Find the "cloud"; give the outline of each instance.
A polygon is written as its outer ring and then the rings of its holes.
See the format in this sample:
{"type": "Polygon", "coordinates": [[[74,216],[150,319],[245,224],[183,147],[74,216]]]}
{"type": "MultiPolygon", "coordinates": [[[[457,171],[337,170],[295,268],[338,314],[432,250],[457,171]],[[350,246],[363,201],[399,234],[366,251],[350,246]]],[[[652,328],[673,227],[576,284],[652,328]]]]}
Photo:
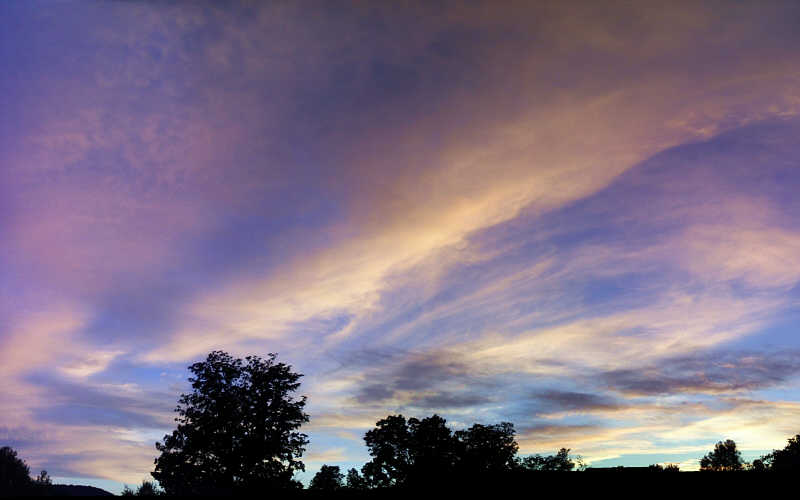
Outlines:
{"type": "Polygon", "coordinates": [[[430,395],[426,395],[420,398],[416,398],[411,401],[410,405],[417,408],[439,410],[445,409],[474,408],[491,403],[493,400],[489,396],[473,393],[455,393],[439,392],[430,395]]]}
{"type": "Polygon", "coordinates": [[[616,410],[627,405],[605,395],[581,392],[553,390],[547,390],[533,394],[533,398],[546,409],[552,411],[564,411],[569,412],[593,410],[616,410]]]}
{"type": "Polygon", "coordinates": [[[0,424],[19,431],[35,460],[56,464],[65,474],[92,473],[137,483],[152,462],[152,434],[169,419],[168,396],[151,390],[153,373],[172,370],[216,347],[242,354],[275,350],[306,372],[314,432],[360,432],[389,411],[444,412],[458,424],[518,417],[526,447],[582,446],[595,457],[653,449],[697,450],[700,431],[730,429],[739,432],[772,409],[779,429],[787,430],[792,402],[733,403],[795,376],[793,353],[731,351],[737,341],[790,343],[768,328],[796,305],[798,238],[797,114],[800,109],[793,7],[786,4],[750,5],[706,5],[538,4],[513,2],[501,10],[482,4],[353,7],[342,11],[315,4],[88,5],[39,9],[9,5],[8,40],[26,49],[0,55],[15,74],[0,82],[4,103],[0,156],[0,371],[11,382],[0,393],[11,405],[0,424]],[[51,446],[27,439],[38,430],[53,437],[51,446]],[[686,431],[673,446],[666,441],[675,425],[686,431]]]}
{"type": "Polygon", "coordinates": [[[742,352],[710,351],[682,357],[664,359],[653,365],[630,369],[613,370],[598,375],[610,389],[633,395],[655,395],[688,393],[727,394],[747,392],[783,384],[800,374],[800,353],[793,351],[767,352],[742,352]]]}
{"type": "MultiPolygon", "coordinates": [[[[0,390],[0,395],[7,405],[3,418],[3,424],[16,426],[29,421],[31,408],[47,404],[47,400],[39,389],[25,381],[25,376],[34,371],[46,368],[56,368],[73,363],[80,363],[85,357],[86,347],[81,343],[78,332],[87,322],[88,312],[75,303],[53,304],[46,306],[37,303],[37,309],[25,311],[6,311],[5,317],[9,324],[0,331],[0,373],[6,382],[0,390]]],[[[26,304],[20,300],[18,304],[26,304]]]]}
{"type": "Polygon", "coordinates": [[[100,478],[130,483],[137,483],[149,476],[155,449],[153,443],[161,437],[109,426],[75,425],[69,423],[29,422],[24,425],[8,427],[0,430],[0,436],[18,450],[33,471],[46,470],[55,477],[71,477],[100,478]]]}
{"type": "Polygon", "coordinates": [[[34,375],[27,380],[38,387],[48,402],[47,407],[38,409],[33,416],[38,421],[80,426],[108,426],[116,428],[156,429],[161,430],[172,426],[172,413],[176,396],[166,392],[147,391],[132,384],[99,384],[88,382],[74,382],[47,376],[38,376],[34,375]]]}
{"type": "Polygon", "coordinates": [[[332,462],[342,462],[347,460],[347,456],[343,448],[334,448],[318,452],[310,452],[304,457],[306,462],[312,464],[321,464],[325,463],[329,464],[332,462]]]}
{"type": "MultiPolygon", "coordinates": [[[[664,148],[709,135],[696,131],[714,125],[716,133],[765,117],[763,103],[754,104],[750,81],[737,80],[734,68],[721,65],[702,82],[671,79],[666,84],[659,71],[640,76],[632,66],[619,73],[602,71],[592,86],[581,82],[560,93],[535,78],[551,66],[567,79],[572,75],[547,49],[557,46],[564,54],[591,59],[580,50],[594,50],[605,62],[647,57],[637,52],[625,53],[627,47],[638,46],[645,31],[625,31],[614,36],[601,28],[585,35],[597,36],[597,47],[584,41],[576,46],[573,39],[551,29],[555,25],[575,26],[563,11],[547,12],[545,35],[556,39],[516,63],[520,81],[530,83],[530,92],[538,97],[536,107],[521,106],[498,93],[490,80],[481,86],[482,94],[452,92],[437,105],[437,112],[413,121],[414,129],[392,122],[365,130],[354,139],[338,136],[347,145],[351,139],[361,147],[337,147],[337,164],[349,166],[339,173],[344,192],[345,222],[333,229],[328,247],[287,263],[280,271],[255,272],[196,298],[170,344],[147,354],[149,361],[186,359],[215,344],[216,332],[226,330],[226,342],[236,345],[253,338],[285,343],[292,331],[292,322],[348,314],[353,318],[346,328],[327,334],[333,344],[353,337],[358,325],[381,310],[380,298],[389,291],[388,277],[407,271],[427,257],[438,256],[444,247],[463,245],[472,233],[515,219],[522,209],[540,214],[562,207],[603,189],[621,173],[664,148]],[[696,103],[703,103],[702,118],[684,117],[696,103]],[[645,120],[670,126],[644,127],[637,125],[645,120]],[[681,95],[678,103],[664,96],[681,95]],[[711,88],[716,92],[699,92],[697,88],[711,88]],[[612,118],[619,126],[606,126],[612,118]]],[[[659,58],[674,58],[676,47],[690,45],[705,34],[709,23],[725,34],[727,27],[713,24],[713,18],[701,9],[698,18],[678,16],[673,20],[680,28],[673,37],[654,37],[648,42],[659,58]]],[[[788,75],[744,54],[760,81],[764,93],[775,96],[775,114],[791,114],[795,108],[788,75]]],[[[486,43],[473,46],[475,51],[516,54],[531,41],[525,38],[499,37],[503,22],[480,29],[486,18],[462,15],[455,21],[484,35],[486,43]]],[[[432,82],[421,90],[408,82],[398,86],[399,101],[382,103],[400,113],[444,96],[442,89],[432,82]]],[[[392,55],[405,63],[415,53],[425,58],[431,41],[444,36],[426,23],[419,24],[406,49],[392,55]]],[[[491,58],[476,58],[490,75],[495,66],[491,58]]],[[[639,22],[649,25],[649,17],[641,12],[630,14],[639,22]]],[[[520,26],[506,18],[515,36],[520,26]]],[[[717,47],[707,47],[704,56],[716,53],[717,47]]],[[[664,26],[652,26],[656,33],[663,33],[664,26]]],[[[756,37],[745,30],[740,36],[756,37]]],[[[372,52],[362,55],[369,62],[372,52]]]]}
{"type": "Polygon", "coordinates": [[[456,359],[449,359],[440,355],[432,354],[412,355],[404,357],[386,373],[382,367],[374,371],[372,378],[367,373],[366,380],[380,380],[380,382],[367,385],[356,398],[363,403],[376,400],[386,399],[399,391],[421,392],[446,382],[453,382],[460,378],[464,380],[470,377],[469,367],[456,359]]]}

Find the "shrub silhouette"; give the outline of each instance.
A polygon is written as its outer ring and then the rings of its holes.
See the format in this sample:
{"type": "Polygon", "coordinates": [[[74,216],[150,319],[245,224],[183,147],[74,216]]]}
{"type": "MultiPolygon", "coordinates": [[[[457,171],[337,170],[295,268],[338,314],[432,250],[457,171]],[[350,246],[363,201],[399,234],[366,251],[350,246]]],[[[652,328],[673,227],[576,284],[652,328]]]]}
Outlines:
{"type": "Polygon", "coordinates": [[[297,430],[309,417],[303,410],[306,403],[305,395],[297,400],[291,394],[298,389],[301,375],[292,371],[290,366],[275,362],[276,354],[270,354],[266,360],[254,355],[239,360],[222,351],[212,351],[205,361],[196,363],[188,367],[194,376],[189,379],[193,390],[190,394],[182,394],[176,409],[178,428],[155,446],[162,453],[155,461],[155,471],[151,473],[168,494],[219,494],[245,491],[296,488],[301,485],[291,478],[296,470],[304,470],[304,464],[299,460],[308,442],[307,436],[297,430]]]}

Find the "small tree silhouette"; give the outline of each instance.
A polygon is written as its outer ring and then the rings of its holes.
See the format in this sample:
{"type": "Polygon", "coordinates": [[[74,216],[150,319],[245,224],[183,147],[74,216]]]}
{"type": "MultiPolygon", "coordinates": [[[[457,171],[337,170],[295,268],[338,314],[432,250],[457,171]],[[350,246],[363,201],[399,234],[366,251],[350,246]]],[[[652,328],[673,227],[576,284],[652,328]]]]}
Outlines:
{"type": "Polygon", "coordinates": [[[161,496],[165,495],[164,490],[159,489],[154,482],[145,480],[143,480],[141,485],[135,491],[126,484],[120,496],[161,496]]]}
{"type": "Polygon", "coordinates": [[[743,470],[744,466],[740,453],[737,449],[736,444],[733,440],[729,439],[723,442],[721,441],[716,444],[714,450],[703,457],[700,461],[700,471],[738,471],[743,470]]]}
{"type": "Polygon", "coordinates": [[[576,464],[569,457],[569,449],[561,448],[555,455],[547,456],[534,455],[523,458],[519,460],[519,465],[522,469],[532,471],[570,471],[574,469],[576,464]]]}
{"type": "Polygon", "coordinates": [[[679,465],[670,463],[663,466],[660,464],[653,464],[648,466],[648,470],[655,472],[680,472],[679,465]]]}
{"type": "Polygon", "coordinates": [[[144,480],[137,490],[136,495],[139,496],[159,496],[163,494],[163,491],[157,488],[154,482],[144,480]]]}
{"type": "Polygon", "coordinates": [[[309,485],[309,489],[325,491],[335,491],[341,489],[343,485],[344,476],[341,472],[339,466],[322,465],[320,470],[315,475],[312,479],[309,485]]]}
{"type": "Polygon", "coordinates": [[[35,483],[40,486],[47,486],[52,485],[52,481],[47,471],[42,469],[39,474],[35,480],[35,483]]]}
{"type": "Polygon", "coordinates": [[[348,470],[346,480],[346,487],[351,490],[363,490],[367,488],[367,484],[364,478],[356,468],[352,468],[348,470]]]}

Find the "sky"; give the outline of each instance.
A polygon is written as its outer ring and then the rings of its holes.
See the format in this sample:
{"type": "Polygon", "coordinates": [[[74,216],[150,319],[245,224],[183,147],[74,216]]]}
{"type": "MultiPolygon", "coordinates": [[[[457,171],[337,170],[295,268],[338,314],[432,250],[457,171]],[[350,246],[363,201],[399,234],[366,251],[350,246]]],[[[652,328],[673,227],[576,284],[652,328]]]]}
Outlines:
{"type": "Polygon", "coordinates": [[[13,446],[35,471],[46,469],[58,480],[100,485],[115,491],[150,477],[158,440],[174,428],[173,409],[187,387],[187,366],[219,348],[238,356],[272,353],[304,375],[299,393],[309,396],[305,479],[323,464],[360,467],[368,458],[362,435],[386,414],[443,415],[454,428],[511,420],[522,454],[551,453],[564,446],[594,466],[676,463],[689,470],[720,439],[733,438],[748,459],[782,445],[800,430],[800,196],[800,4],[794,1],[620,2],[94,2],[0,1],[0,397],[0,443],[13,446]]]}

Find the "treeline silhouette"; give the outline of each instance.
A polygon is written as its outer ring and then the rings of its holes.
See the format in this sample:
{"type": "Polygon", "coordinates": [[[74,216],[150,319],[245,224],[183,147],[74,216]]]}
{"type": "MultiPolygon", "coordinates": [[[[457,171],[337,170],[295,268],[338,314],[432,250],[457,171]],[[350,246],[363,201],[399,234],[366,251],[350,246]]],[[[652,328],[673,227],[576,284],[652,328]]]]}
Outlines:
{"type": "Polygon", "coordinates": [[[17,451],[8,446],[2,446],[0,450],[0,496],[4,497],[9,496],[99,496],[108,495],[109,493],[101,489],[90,486],[54,484],[46,470],[42,470],[35,479],[30,476],[30,469],[24,460],[19,457],[17,451]]]}
{"type": "MultiPolygon", "coordinates": [[[[299,429],[310,418],[304,411],[306,397],[294,397],[301,376],[270,353],[266,359],[255,356],[237,359],[222,351],[212,351],[204,361],[190,365],[192,393],[180,395],[177,408],[176,429],[155,445],[160,454],[154,461],[153,481],[145,481],[135,490],[126,485],[123,496],[185,495],[222,495],[276,491],[300,493],[303,487],[293,476],[306,468],[301,459],[309,440],[299,429]]],[[[359,469],[351,468],[344,474],[337,465],[323,465],[309,483],[307,493],[376,494],[382,492],[439,489],[471,489],[534,484],[552,473],[582,471],[595,474],[569,477],[598,477],[597,472],[680,472],[676,464],[629,467],[591,468],[579,456],[571,457],[569,448],[562,448],[553,455],[519,456],[514,425],[508,421],[490,425],[477,424],[453,431],[444,418],[436,414],[420,419],[397,414],[381,419],[363,437],[371,459],[359,469]]],[[[786,447],[746,463],[732,440],[720,442],[700,460],[700,471],[800,472],[800,438],[799,434],[788,440],[786,447]]],[[[54,485],[45,470],[33,479],[27,465],[11,447],[0,448],[0,494],[52,495],[66,494],[63,485],[54,485]]]]}

